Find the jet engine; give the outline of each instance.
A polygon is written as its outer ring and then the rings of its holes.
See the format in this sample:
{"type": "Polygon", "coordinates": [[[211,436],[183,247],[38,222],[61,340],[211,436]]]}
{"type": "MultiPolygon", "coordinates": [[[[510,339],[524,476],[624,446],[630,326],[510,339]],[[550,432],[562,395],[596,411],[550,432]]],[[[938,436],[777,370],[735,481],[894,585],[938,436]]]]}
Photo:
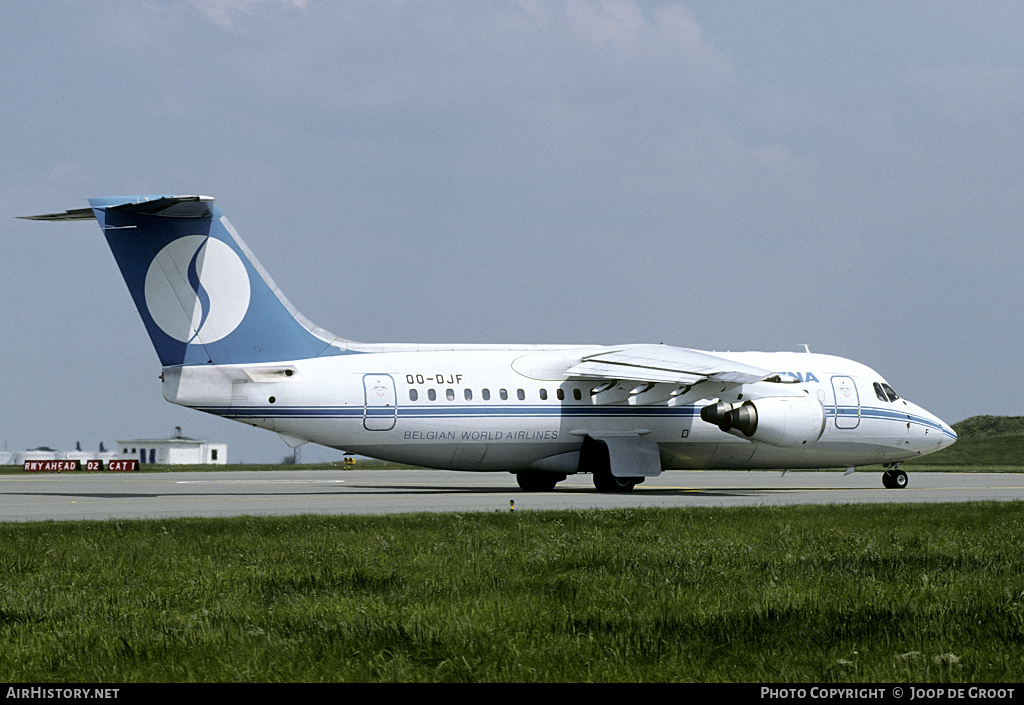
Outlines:
{"type": "Polygon", "coordinates": [[[767,397],[735,405],[721,401],[702,408],[701,419],[716,425],[723,431],[745,439],[762,442],[779,447],[794,447],[816,442],[824,432],[826,418],[823,405],[810,397],[767,397]]]}

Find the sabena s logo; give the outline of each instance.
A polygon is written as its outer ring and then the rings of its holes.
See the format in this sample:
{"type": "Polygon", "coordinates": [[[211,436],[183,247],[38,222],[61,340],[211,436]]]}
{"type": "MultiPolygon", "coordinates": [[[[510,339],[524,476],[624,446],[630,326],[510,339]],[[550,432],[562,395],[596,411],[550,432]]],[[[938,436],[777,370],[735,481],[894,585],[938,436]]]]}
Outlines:
{"type": "Polygon", "coordinates": [[[148,309],[156,325],[172,338],[185,343],[209,343],[219,340],[234,331],[246,314],[250,300],[250,282],[245,266],[236,253],[222,241],[202,235],[190,235],[175,240],[164,247],[153,260],[146,275],[144,293],[148,309]]]}

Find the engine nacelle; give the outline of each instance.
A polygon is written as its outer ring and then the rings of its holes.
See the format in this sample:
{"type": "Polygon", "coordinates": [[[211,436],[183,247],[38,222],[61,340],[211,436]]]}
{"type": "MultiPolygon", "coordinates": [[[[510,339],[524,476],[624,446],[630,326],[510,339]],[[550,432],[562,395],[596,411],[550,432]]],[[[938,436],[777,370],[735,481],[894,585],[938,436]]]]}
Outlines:
{"type": "Polygon", "coordinates": [[[780,447],[794,447],[816,442],[824,432],[826,418],[823,406],[817,401],[809,397],[767,397],[734,405],[721,401],[701,409],[701,420],[716,424],[722,430],[736,436],[780,447]]]}

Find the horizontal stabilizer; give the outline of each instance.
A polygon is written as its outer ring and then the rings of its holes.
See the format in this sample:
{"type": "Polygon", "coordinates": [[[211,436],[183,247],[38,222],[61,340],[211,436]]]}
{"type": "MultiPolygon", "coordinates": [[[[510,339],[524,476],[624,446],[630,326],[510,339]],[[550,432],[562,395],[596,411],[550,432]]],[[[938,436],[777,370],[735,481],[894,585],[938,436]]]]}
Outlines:
{"type": "MultiPolygon", "coordinates": [[[[127,214],[149,215],[165,217],[186,218],[199,218],[208,217],[212,214],[213,198],[206,196],[154,196],[152,197],[130,197],[134,200],[123,198],[90,199],[94,206],[127,214]]],[[[84,208],[55,213],[20,217],[23,219],[45,221],[69,221],[92,220],[95,216],[92,208],[84,208]]]]}
{"type": "Polygon", "coordinates": [[[70,221],[91,220],[95,218],[94,211],[90,208],[84,208],[65,211],[60,213],[45,214],[29,216],[19,216],[20,219],[43,221],[70,221]]]}
{"type": "Polygon", "coordinates": [[[126,214],[181,218],[200,218],[209,217],[212,213],[214,199],[209,196],[169,196],[145,197],[137,202],[118,203],[105,203],[105,199],[89,199],[94,207],[104,207],[107,211],[111,210],[126,214]]]}

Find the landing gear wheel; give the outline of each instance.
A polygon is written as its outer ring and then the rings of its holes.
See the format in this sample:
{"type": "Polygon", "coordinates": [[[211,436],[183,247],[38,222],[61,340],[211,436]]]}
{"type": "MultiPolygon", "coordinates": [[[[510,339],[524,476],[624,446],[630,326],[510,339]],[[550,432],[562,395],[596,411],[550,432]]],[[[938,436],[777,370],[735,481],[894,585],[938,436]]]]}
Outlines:
{"type": "Polygon", "coordinates": [[[593,474],[593,480],[595,488],[600,492],[619,493],[632,491],[636,484],[643,481],[644,478],[636,477],[619,477],[612,475],[610,471],[600,471],[593,474]]]}
{"type": "Polygon", "coordinates": [[[892,468],[887,470],[883,473],[882,480],[883,486],[888,489],[902,489],[906,487],[908,483],[908,476],[906,472],[898,468],[892,468]]]}
{"type": "Polygon", "coordinates": [[[517,483],[523,491],[534,492],[552,491],[558,482],[566,479],[566,475],[537,471],[523,472],[516,474],[517,483]]]}

